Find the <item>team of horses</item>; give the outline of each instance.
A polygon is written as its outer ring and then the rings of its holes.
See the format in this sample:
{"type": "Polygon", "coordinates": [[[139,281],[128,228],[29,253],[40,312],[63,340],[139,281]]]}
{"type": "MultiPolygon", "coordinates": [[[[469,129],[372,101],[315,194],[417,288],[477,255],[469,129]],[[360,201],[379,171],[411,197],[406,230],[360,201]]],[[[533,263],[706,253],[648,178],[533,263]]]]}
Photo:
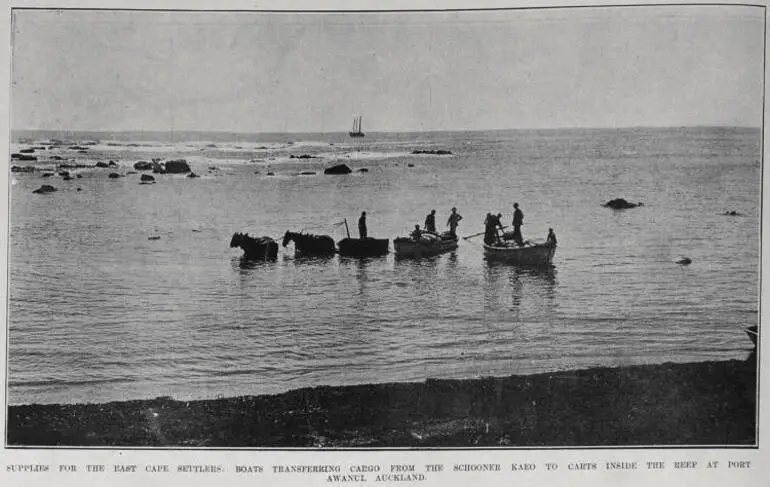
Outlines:
{"type": "MultiPolygon", "coordinates": [[[[329,235],[316,235],[307,233],[287,231],[283,236],[282,246],[285,247],[294,242],[296,256],[330,256],[338,252],[334,241],[329,235]]],[[[241,233],[234,233],[230,243],[231,248],[240,247],[244,252],[243,258],[247,260],[276,260],[278,251],[278,243],[268,236],[254,237],[241,233]]]]}

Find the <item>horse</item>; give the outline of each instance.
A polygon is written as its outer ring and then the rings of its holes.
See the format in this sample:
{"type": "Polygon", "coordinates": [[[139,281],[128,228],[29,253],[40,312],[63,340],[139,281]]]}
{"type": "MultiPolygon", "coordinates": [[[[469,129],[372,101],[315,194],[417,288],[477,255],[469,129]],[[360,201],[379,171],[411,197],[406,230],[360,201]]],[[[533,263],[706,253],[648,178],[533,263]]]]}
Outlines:
{"type": "Polygon", "coordinates": [[[296,254],[318,256],[331,255],[336,252],[334,240],[330,237],[325,235],[316,235],[287,231],[284,236],[282,244],[285,248],[292,240],[295,244],[296,254]]]}
{"type": "Polygon", "coordinates": [[[278,244],[271,238],[266,236],[255,238],[248,235],[248,233],[244,234],[236,232],[233,236],[230,243],[230,248],[239,247],[244,251],[244,259],[251,260],[277,260],[278,244]]]}

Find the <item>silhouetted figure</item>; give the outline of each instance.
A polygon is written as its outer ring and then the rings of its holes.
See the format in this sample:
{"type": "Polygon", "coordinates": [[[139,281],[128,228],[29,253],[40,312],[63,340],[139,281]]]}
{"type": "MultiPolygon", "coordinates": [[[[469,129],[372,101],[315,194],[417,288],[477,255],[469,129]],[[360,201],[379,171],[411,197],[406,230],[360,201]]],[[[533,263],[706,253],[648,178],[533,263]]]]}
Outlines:
{"type": "Polygon", "coordinates": [[[484,243],[488,245],[493,245],[497,243],[499,239],[498,233],[498,229],[502,229],[502,225],[500,219],[502,215],[501,214],[495,215],[488,213],[485,220],[485,230],[484,243]]]}
{"type": "Polygon", "coordinates": [[[515,242],[519,245],[523,245],[523,238],[521,232],[521,227],[523,224],[524,214],[519,208],[518,202],[513,204],[514,212],[512,224],[514,228],[513,233],[513,238],[515,242]]]}
{"type": "Polygon", "coordinates": [[[415,229],[410,233],[410,235],[415,241],[419,240],[423,233],[419,225],[415,225],[415,229]]]}
{"type": "Polygon", "coordinates": [[[452,207],[450,215],[447,222],[447,226],[450,228],[449,232],[453,239],[457,237],[456,233],[456,229],[459,223],[462,219],[462,217],[457,211],[456,207],[452,207]]]}
{"type": "Polygon", "coordinates": [[[435,224],[435,215],[436,211],[434,208],[426,218],[424,227],[426,232],[436,233],[435,224]]]}
{"type": "Polygon", "coordinates": [[[553,228],[549,228],[548,234],[547,237],[547,244],[552,246],[556,246],[557,244],[557,239],[554,231],[553,228]]]}
{"type": "Polygon", "coordinates": [[[358,226],[360,239],[366,239],[367,237],[366,213],[365,211],[364,211],[361,215],[358,222],[358,226]]]}

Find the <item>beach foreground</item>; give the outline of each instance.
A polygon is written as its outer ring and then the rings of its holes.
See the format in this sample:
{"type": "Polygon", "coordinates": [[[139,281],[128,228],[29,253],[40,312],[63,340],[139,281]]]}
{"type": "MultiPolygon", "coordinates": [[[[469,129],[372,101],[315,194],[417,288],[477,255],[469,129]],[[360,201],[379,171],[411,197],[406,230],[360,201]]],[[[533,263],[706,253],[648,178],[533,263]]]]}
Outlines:
{"type": "Polygon", "coordinates": [[[176,401],[169,398],[79,405],[28,405],[8,407],[8,445],[46,446],[313,447],[445,447],[665,445],[751,445],[755,443],[756,361],[754,353],[747,360],[602,368],[521,376],[459,380],[432,380],[421,383],[409,383],[307,388],[270,396],[249,396],[212,400],[176,401]]]}

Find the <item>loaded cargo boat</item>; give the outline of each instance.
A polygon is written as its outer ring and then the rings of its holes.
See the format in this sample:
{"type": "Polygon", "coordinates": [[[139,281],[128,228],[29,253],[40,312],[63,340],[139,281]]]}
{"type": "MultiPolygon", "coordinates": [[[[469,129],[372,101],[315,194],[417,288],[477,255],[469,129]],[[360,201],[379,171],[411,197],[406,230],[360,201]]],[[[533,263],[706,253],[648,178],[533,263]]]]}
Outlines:
{"type": "Polygon", "coordinates": [[[397,257],[413,257],[417,258],[438,255],[442,253],[457,249],[458,245],[458,237],[451,235],[448,231],[440,235],[428,232],[424,232],[417,240],[411,237],[401,237],[394,239],[394,248],[397,257]]]}

